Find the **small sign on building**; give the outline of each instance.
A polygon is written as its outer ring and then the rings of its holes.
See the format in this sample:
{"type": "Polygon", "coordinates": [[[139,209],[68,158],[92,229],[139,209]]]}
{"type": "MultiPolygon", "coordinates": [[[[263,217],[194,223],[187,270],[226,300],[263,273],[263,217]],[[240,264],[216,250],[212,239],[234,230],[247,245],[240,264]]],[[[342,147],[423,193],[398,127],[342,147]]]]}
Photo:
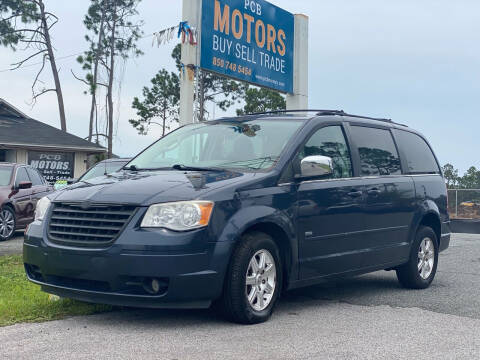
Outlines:
{"type": "Polygon", "coordinates": [[[74,176],[74,153],[68,152],[52,152],[32,151],[28,151],[28,164],[40,172],[48,182],[55,183],[57,180],[73,178],[74,176]]]}
{"type": "Polygon", "coordinates": [[[201,38],[201,57],[200,64],[201,68],[235,79],[248,82],[252,84],[273,89],[285,93],[293,93],[294,49],[294,15],[264,0],[203,0],[202,5],[201,38]]]}

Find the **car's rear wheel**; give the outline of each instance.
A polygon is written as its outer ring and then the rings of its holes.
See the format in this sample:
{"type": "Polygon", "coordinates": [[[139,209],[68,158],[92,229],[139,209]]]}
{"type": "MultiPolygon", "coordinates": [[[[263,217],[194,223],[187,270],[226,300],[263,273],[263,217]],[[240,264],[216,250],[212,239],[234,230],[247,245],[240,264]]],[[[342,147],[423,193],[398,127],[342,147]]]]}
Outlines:
{"type": "Polygon", "coordinates": [[[435,276],[437,268],[438,258],[438,241],[435,232],[429,227],[421,226],[417,232],[411,251],[409,262],[402,266],[396,269],[398,280],[405,288],[420,289],[424,289],[429,287],[435,276]]]}
{"type": "Polygon", "coordinates": [[[269,319],[281,292],[282,279],[282,269],[278,247],[269,235],[257,231],[244,235],[240,243],[234,252],[229,269],[226,276],[223,296],[221,302],[224,312],[231,321],[244,324],[253,324],[263,322],[269,319]]]}
{"type": "Polygon", "coordinates": [[[9,240],[13,235],[15,231],[16,225],[16,220],[14,211],[10,207],[5,206],[4,208],[0,210],[0,241],[9,240]]]}

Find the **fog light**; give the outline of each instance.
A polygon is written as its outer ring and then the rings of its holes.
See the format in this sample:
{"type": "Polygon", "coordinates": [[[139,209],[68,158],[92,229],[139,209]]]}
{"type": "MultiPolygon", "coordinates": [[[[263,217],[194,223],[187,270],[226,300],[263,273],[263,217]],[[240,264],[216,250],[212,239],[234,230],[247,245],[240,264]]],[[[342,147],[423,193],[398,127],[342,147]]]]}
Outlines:
{"type": "Polygon", "coordinates": [[[151,289],[152,289],[154,293],[158,293],[160,290],[160,285],[158,280],[157,279],[153,279],[151,282],[151,289]]]}
{"type": "Polygon", "coordinates": [[[142,283],[137,283],[137,284],[142,286],[145,292],[146,292],[151,295],[159,295],[166,292],[168,288],[168,279],[160,278],[143,278],[141,282],[142,283]]]}
{"type": "Polygon", "coordinates": [[[150,294],[155,295],[159,293],[161,289],[161,285],[158,279],[152,278],[146,278],[143,282],[143,286],[144,290],[150,294]]]}

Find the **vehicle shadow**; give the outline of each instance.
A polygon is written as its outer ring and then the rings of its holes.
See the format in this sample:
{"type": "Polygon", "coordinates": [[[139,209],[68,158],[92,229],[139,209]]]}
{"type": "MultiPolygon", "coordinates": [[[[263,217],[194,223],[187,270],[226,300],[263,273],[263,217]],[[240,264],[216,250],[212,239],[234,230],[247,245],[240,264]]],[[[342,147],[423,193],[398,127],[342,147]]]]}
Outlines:
{"type": "Polygon", "coordinates": [[[361,276],[329,281],[308,287],[292,290],[285,293],[281,302],[303,302],[313,300],[341,301],[347,298],[353,298],[360,299],[364,297],[386,296],[405,291],[398,282],[395,276],[395,272],[378,272],[361,276]]]}
{"type": "MultiPolygon", "coordinates": [[[[275,312],[275,316],[290,315],[295,315],[299,312],[314,307],[324,306],[333,302],[341,302],[350,303],[349,299],[368,302],[375,298],[395,297],[399,293],[406,290],[399,285],[393,272],[379,272],[357,277],[327,282],[322,284],[286,292],[282,297],[275,312]]],[[[137,327],[160,326],[165,329],[179,327],[201,327],[214,325],[228,328],[234,325],[225,321],[224,316],[215,308],[196,310],[175,310],[126,308],[122,307],[111,313],[105,315],[92,321],[100,321],[104,324],[109,321],[120,322],[127,326],[137,327]]]]}

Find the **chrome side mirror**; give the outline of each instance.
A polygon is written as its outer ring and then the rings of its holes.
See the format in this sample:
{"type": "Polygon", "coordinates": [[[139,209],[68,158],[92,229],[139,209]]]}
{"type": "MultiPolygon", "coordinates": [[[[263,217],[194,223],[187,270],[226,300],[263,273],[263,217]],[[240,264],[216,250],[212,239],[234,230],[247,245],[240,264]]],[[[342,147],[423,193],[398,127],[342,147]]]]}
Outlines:
{"type": "Polygon", "coordinates": [[[300,170],[301,170],[300,178],[323,178],[328,177],[332,175],[334,170],[333,167],[333,162],[332,158],[325,156],[316,155],[314,156],[308,156],[301,160],[300,170]]]}

